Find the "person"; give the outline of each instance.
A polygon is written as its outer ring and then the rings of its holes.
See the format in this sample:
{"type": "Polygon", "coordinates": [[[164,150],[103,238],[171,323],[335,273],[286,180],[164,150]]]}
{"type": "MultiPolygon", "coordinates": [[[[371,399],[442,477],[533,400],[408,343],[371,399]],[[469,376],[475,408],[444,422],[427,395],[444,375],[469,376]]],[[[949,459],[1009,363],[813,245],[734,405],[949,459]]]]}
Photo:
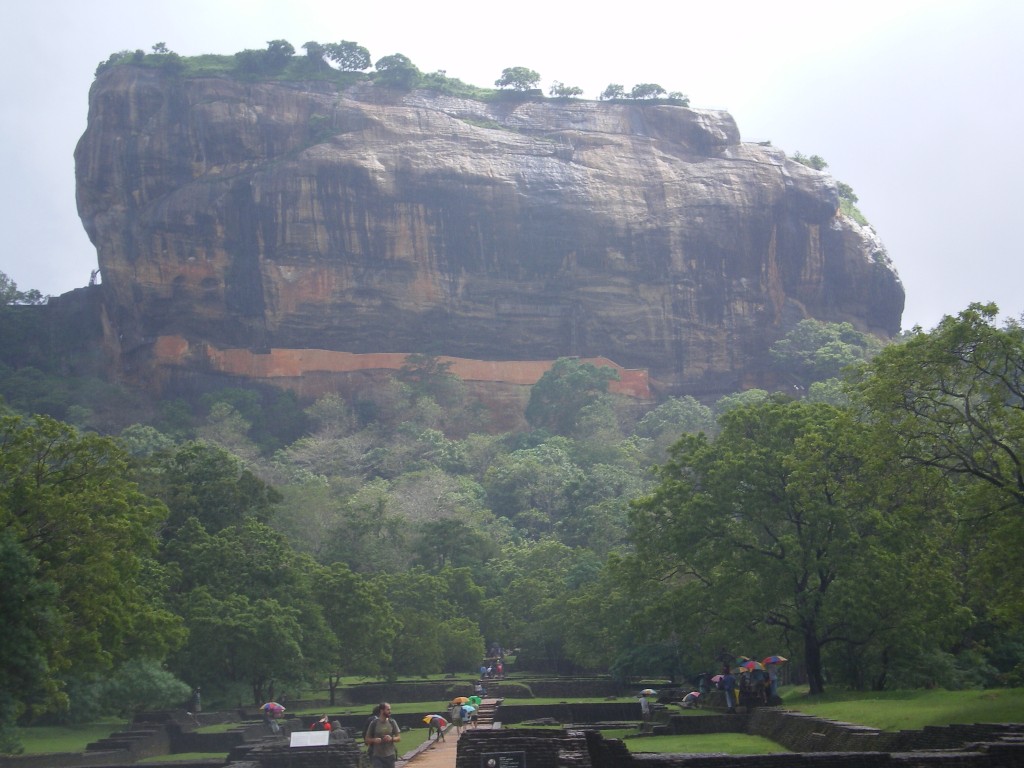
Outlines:
{"type": "Polygon", "coordinates": [[[699,704],[701,695],[699,691],[692,691],[685,695],[682,701],[682,707],[689,709],[696,708],[699,704]]]}
{"type": "Polygon", "coordinates": [[[201,690],[198,686],[192,691],[191,708],[192,713],[196,714],[200,713],[202,709],[201,704],[201,690]]]}
{"type": "Polygon", "coordinates": [[[754,701],[758,705],[767,705],[769,702],[769,673],[763,669],[754,669],[751,673],[751,681],[754,701]]]}
{"type": "Polygon", "coordinates": [[[643,726],[645,726],[650,722],[651,714],[651,708],[647,693],[642,693],[641,695],[640,702],[643,726]]]}
{"type": "MultiPolygon", "coordinates": [[[[366,740],[368,736],[370,727],[380,714],[380,704],[377,704],[373,709],[370,717],[364,727],[363,736],[364,743],[369,744],[366,740]]],[[[372,752],[368,745],[368,754],[372,752]]]]}
{"type": "Polygon", "coordinates": [[[319,720],[314,721],[311,726],[311,730],[316,731],[332,731],[332,726],[328,719],[328,717],[325,713],[319,720]]]}
{"type": "Polygon", "coordinates": [[[428,741],[430,740],[435,730],[436,732],[436,740],[442,741],[446,741],[444,733],[446,722],[443,718],[436,716],[431,718],[428,724],[428,741]]]}
{"type": "Polygon", "coordinates": [[[454,703],[449,711],[450,721],[455,725],[457,734],[461,734],[461,729],[463,725],[463,711],[461,703],[454,703]]]}
{"type": "Polygon", "coordinates": [[[264,721],[273,734],[278,734],[282,731],[277,719],[285,712],[285,707],[275,702],[271,701],[264,704],[261,708],[264,717],[264,721]]]}
{"type": "Polygon", "coordinates": [[[767,666],[767,670],[769,678],[769,703],[773,704],[777,703],[778,695],[778,670],[776,664],[771,664],[767,666]]]}
{"type": "Polygon", "coordinates": [[[369,723],[364,740],[369,748],[371,768],[394,768],[397,758],[397,750],[395,745],[401,740],[401,732],[399,726],[391,717],[391,705],[386,702],[380,702],[378,715],[369,723]]]}
{"type": "Polygon", "coordinates": [[[727,665],[722,670],[723,678],[721,682],[725,694],[727,710],[727,713],[734,714],[736,713],[735,689],[736,685],[736,679],[727,665]]]}

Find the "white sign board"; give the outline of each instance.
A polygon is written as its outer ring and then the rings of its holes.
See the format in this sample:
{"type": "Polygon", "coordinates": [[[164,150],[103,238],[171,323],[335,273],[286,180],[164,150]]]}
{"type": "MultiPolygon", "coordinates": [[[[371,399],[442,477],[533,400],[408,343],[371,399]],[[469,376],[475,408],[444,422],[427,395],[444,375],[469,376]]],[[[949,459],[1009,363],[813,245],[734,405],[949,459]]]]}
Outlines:
{"type": "Polygon", "coordinates": [[[298,747],[325,746],[329,744],[330,731],[300,731],[291,733],[290,747],[298,747]]]}

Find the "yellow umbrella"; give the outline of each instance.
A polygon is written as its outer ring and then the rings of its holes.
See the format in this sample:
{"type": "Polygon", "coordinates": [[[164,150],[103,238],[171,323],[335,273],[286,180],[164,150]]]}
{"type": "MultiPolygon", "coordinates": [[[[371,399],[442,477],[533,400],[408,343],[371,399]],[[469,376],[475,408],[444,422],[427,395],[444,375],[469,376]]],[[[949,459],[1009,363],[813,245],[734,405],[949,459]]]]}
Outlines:
{"type": "Polygon", "coordinates": [[[463,704],[468,702],[469,698],[464,696],[460,696],[452,699],[450,703],[453,704],[463,704]]]}

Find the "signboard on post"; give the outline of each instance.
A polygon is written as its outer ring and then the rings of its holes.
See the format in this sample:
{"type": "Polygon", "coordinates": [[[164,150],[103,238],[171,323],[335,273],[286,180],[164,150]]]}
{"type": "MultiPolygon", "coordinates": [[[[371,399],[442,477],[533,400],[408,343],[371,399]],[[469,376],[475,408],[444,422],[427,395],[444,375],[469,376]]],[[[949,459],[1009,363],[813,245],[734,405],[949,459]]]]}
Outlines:
{"type": "Polygon", "coordinates": [[[324,746],[329,745],[330,731],[298,731],[291,733],[290,747],[301,747],[324,746]]]}
{"type": "Polygon", "coordinates": [[[517,752],[505,752],[483,753],[481,757],[481,768],[526,768],[526,753],[522,751],[517,752]]]}

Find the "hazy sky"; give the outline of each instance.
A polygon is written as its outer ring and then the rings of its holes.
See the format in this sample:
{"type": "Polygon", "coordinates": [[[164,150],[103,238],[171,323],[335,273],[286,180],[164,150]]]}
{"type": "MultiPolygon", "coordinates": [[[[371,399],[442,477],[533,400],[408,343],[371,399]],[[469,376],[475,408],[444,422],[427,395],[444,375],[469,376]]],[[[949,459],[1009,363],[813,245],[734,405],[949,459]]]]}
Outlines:
{"type": "Polygon", "coordinates": [[[86,126],[88,92],[97,64],[117,50],[149,50],[159,41],[182,55],[227,54],[286,38],[300,52],[304,42],[356,41],[370,50],[372,59],[403,52],[424,72],[439,70],[474,85],[491,86],[506,66],[526,66],[540,73],[545,92],[553,80],[581,87],[593,99],[610,83],[654,82],[689,96],[693,107],[729,110],[746,140],[768,140],[786,152],[822,155],[834,176],[854,188],[861,209],[886,245],[908,293],[903,325],[930,328],[944,315],[957,313],[973,301],[996,301],[1006,317],[1024,314],[1024,260],[1019,246],[1024,158],[1017,144],[1024,136],[1024,3],[1020,0],[867,0],[840,3],[827,0],[735,0],[729,3],[636,0],[616,4],[522,0],[507,3],[407,0],[88,0],[11,0],[4,12],[0,48],[4,87],[0,126],[3,180],[0,202],[0,268],[22,288],[55,295],[86,284],[97,261],[75,207],[73,149],[86,126]]]}

